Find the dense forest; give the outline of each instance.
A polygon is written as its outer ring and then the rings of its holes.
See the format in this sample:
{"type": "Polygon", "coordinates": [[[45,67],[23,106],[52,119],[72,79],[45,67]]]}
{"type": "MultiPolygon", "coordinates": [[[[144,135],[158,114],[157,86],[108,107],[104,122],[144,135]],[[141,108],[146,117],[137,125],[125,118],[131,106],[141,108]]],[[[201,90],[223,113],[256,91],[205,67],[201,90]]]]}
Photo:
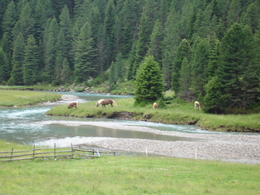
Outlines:
{"type": "Polygon", "coordinates": [[[58,85],[69,83],[83,83],[87,86],[89,80],[103,77],[111,88],[120,82],[135,80],[140,65],[145,57],[151,55],[160,66],[166,90],[170,89],[175,91],[176,95],[188,101],[194,100],[196,98],[203,102],[206,111],[216,113],[232,113],[234,109],[244,110],[259,106],[260,86],[260,0],[12,0],[0,0],[0,85],[32,85],[39,83],[58,85]]]}

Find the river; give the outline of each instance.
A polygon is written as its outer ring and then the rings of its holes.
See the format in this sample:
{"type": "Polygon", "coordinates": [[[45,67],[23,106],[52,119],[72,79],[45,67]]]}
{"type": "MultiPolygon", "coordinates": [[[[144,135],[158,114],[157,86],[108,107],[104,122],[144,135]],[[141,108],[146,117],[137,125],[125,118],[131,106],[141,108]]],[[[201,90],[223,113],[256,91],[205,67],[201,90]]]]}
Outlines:
{"type": "MultiPolygon", "coordinates": [[[[67,100],[62,102],[47,103],[35,106],[14,108],[0,108],[0,137],[5,140],[21,144],[38,145],[42,143],[46,145],[52,145],[54,141],[62,143],[62,146],[70,145],[73,140],[73,144],[78,144],[82,142],[83,138],[98,137],[135,138],[161,140],[169,141],[184,140],[185,138],[160,135],[144,132],[140,132],[121,130],[110,128],[104,128],[111,123],[112,127],[114,123],[122,125],[146,126],[163,130],[190,132],[198,132],[202,131],[194,126],[180,125],[169,125],[139,121],[118,120],[110,119],[102,119],[84,118],[84,119],[68,117],[57,117],[44,115],[47,111],[58,104],[68,104],[67,100]],[[75,125],[67,125],[69,121],[75,125]],[[100,126],[94,126],[96,122],[100,126]]],[[[115,99],[120,98],[127,98],[133,96],[111,95],[105,95],[89,93],[70,93],[66,92],[67,95],[74,95],[79,97],[78,102],[84,102],[107,98],[111,98],[115,99]]],[[[102,109],[101,107],[96,109],[102,109]]]]}
{"type": "MultiPolygon", "coordinates": [[[[239,147],[241,147],[241,142],[246,147],[251,144],[250,148],[254,148],[254,152],[258,153],[260,149],[259,142],[259,134],[249,134],[229,133],[213,132],[204,130],[192,125],[179,125],[165,124],[141,121],[106,119],[62,117],[50,116],[44,115],[48,110],[59,104],[68,104],[70,101],[58,101],[60,102],[48,103],[27,107],[5,108],[0,108],[0,138],[4,140],[20,144],[43,146],[53,146],[55,144],[60,147],[70,146],[71,144],[76,145],[88,143],[89,148],[96,145],[103,148],[118,149],[123,146],[117,146],[115,141],[120,142],[126,147],[133,148],[131,151],[143,152],[145,150],[142,145],[141,148],[135,148],[131,145],[128,146],[129,140],[140,143],[145,141],[146,149],[153,150],[158,144],[164,143],[169,149],[176,144],[175,148],[180,147],[180,151],[184,148],[191,148],[193,157],[194,157],[194,145],[196,145],[196,159],[198,156],[199,145],[207,150],[213,144],[218,144],[222,142],[221,146],[215,146],[219,148],[226,145],[229,149],[232,144],[236,148],[235,144],[240,144],[239,147]],[[243,142],[246,137],[246,143],[243,142]],[[151,143],[151,148],[148,147],[151,143]]],[[[76,101],[81,102],[94,101],[100,99],[113,98],[111,99],[124,98],[129,98],[133,96],[111,95],[106,95],[90,93],[71,93],[67,92],[61,94],[72,95],[79,97],[76,101]]],[[[190,153],[186,155],[182,152],[180,157],[190,157],[190,153]]],[[[160,152],[156,152],[164,155],[164,151],[160,152]]],[[[246,151],[243,157],[247,156],[246,151]]],[[[256,161],[259,162],[258,155],[256,161]]],[[[237,155],[236,150],[233,154],[237,155]]],[[[176,153],[172,156],[178,156],[176,153]]],[[[102,109],[101,107],[96,109],[102,109]]],[[[226,150],[225,148],[220,150],[226,150]]],[[[241,148],[244,150],[249,150],[241,148]]]]}

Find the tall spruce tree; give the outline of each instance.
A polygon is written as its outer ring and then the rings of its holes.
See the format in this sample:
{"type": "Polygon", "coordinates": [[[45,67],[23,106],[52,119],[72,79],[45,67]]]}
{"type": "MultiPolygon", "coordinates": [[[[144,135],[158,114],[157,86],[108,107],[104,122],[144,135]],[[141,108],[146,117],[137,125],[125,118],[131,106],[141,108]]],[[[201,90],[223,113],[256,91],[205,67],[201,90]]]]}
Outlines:
{"type": "Polygon", "coordinates": [[[208,39],[203,38],[205,39],[198,38],[194,44],[193,47],[192,51],[191,70],[191,74],[192,82],[191,87],[192,85],[192,90],[197,98],[201,99],[200,98],[205,96],[205,91],[204,87],[208,80],[208,76],[207,69],[209,59],[210,51],[210,44],[208,40],[208,39]]]}
{"type": "Polygon", "coordinates": [[[25,45],[23,35],[20,33],[17,37],[15,41],[14,42],[14,46],[12,58],[12,66],[11,79],[11,83],[13,83],[15,85],[23,85],[23,69],[24,53],[25,45]]]}
{"type": "Polygon", "coordinates": [[[70,80],[71,82],[70,74],[71,76],[71,71],[68,63],[67,58],[64,58],[62,65],[62,68],[60,78],[61,82],[65,84],[69,82],[70,80]]]}
{"type": "Polygon", "coordinates": [[[150,104],[159,99],[164,97],[163,96],[164,87],[162,74],[160,68],[160,67],[156,61],[155,61],[153,56],[149,56],[145,58],[143,63],[141,64],[136,77],[135,86],[135,100],[134,105],[137,106],[144,106],[148,104],[150,104]]]}
{"type": "Polygon", "coordinates": [[[74,74],[75,80],[76,83],[80,83],[88,80],[90,76],[95,74],[96,70],[96,63],[95,59],[96,59],[95,53],[95,49],[93,47],[93,39],[91,36],[92,34],[90,25],[88,22],[81,28],[80,33],[78,38],[77,45],[75,55],[75,70],[74,74]]]}
{"type": "Polygon", "coordinates": [[[0,47],[0,83],[5,84],[8,80],[10,76],[10,69],[8,59],[6,53],[4,52],[2,47],[0,47]]]}
{"type": "Polygon", "coordinates": [[[188,60],[189,59],[191,51],[190,44],[188,40],[187,39],[183,39],[180,44],[178,48],[176,56],[173,63],[172,72],[172,89],[174,90],[176,94],[179,92],[180,88],[179,83],[180,85],[179,79],[180,81],[180,75],[181,65],[183,61],[183,60],[185,56],[188,60]]]}
{"type": "Polygon", "coordinates": [[[73,61],[72,40],[73,42],[72,30],[71,26],[72,24],[70,16],[70,13],[68,7],[65,5],[63,8],[61,13],[59,17],[60,21],[59,26],[60,24],[60,30],[62,31],[64,38],[63,48],[64,56],[66,56],[71,68],[73,67],[73,61]]]}
{"type": "Polygon", "coordinates": [[[147,55],[151,55],[154,56],[155,61],[159,63],[160,67],[162,64],[162,51],[163,37],[163,33],[162,29],[163,27],[160,20],[157,20],[155,23],[153,31],[151,35],[150,45],[148,51],[147,50],[147,55]]]}
{"type": "Polygon", "coordinates": [[[221,85],[221,92],[227,96],[227,100],[225,105],[227,109],[230,110],[226,112],[232,112],[233,108],[246,109],[250,105],[256,102],[259,95],[259,65],[260,64],[256,63],[257,55],[256,51],[259,46],[256,46],[250,29],[242,27],[239,23],[235,23],[227,32],[224,37],[221,47],[221,53],[220,58],[221,62],[217,72],[217,76],[219,77],[221,85]]]}
{"type": "Polygon", "coordinates": [[[190,78],[190,68],[189,63],[187,57],[184,57],[181,66],[180,72],[179,87],[180,85],[179,93],[177,95],[183,99],[190,101],[192,99],[188,99],[190,98],[190,89],[189,91],[191,79],[190,78]]]}
{"type": "Polygon", "coordinates": [[[29,35],[27,41],[25,48],[25,54],[23,66],[23,74],[24,84],[27,85],[31,85],[36,84],[36,82],[40,80],[39,75],[39,63],[38,58],[39,60],[39,54],[38,47],[36,44],[35,37],[34,39],[33,35],[29,35]]]}

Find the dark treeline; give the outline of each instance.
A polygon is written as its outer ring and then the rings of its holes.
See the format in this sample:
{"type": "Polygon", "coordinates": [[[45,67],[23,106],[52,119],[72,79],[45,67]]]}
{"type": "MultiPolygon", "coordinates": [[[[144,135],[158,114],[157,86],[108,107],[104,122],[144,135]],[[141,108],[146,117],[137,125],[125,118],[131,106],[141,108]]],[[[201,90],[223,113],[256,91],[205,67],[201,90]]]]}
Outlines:
{"type": "Polygon", "coordinates": [[[0,0],[0,83],[7,85],[33,85],[37,83],[45,83],[57,85],[69,83],[88,83],[88,79],[105,77],[110,88],[119,82],[135,79],[139,67],[145,56],[152,55],[155,61],[160,65],[166,87],[175,91],[177,96],[189,101],[196,99],[202,101],[206,111],[216,113],[231,113],[235,110],[244,110],[255,107],[259,104],[260,86],[260,0],[12,0],[0,0]],[[109,69],[109,75],[105,73],[109,69]]]}

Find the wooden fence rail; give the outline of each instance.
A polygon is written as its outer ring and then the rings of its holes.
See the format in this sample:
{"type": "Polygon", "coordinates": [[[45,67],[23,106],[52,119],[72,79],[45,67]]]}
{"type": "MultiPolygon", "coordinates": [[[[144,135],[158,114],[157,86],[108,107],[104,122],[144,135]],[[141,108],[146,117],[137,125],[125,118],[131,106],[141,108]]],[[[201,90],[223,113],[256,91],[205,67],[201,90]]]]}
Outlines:
{"type": "Polygon", "coordinates": [[[115,152],[107,151],[100,151],[92,149],[93,150],[83,148],[78,146],[73,146],[71,143],[71,147],[62,148],[60,147],[56,147],[56,144],[54,144],[54,148],[36,148],[33,145],[33,149],[20,151],[15,151],[13,147],[10,151],[6,151],[0,152],[0,162],[3,161],[8,161],[27,160],[39,158],[43,158],[45,159],[52,158],[56,159],[57,158],[92,158],[99,157],[101,153],[105,154],[109,154],[109,153],[114,155],[116,154],[115,152]]]}

